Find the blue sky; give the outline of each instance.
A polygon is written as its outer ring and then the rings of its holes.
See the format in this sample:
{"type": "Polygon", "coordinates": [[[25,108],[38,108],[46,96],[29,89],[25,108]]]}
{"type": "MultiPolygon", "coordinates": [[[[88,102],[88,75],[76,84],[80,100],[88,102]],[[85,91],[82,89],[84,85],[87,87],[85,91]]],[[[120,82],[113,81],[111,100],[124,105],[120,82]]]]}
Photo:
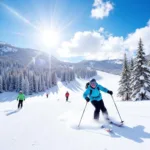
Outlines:
{"type": "MultiPolygon", "coordinates": [[[[99,33],[98,37],[101,39],[103,35],[105,39],[105,43],[109,42],[112,38],[116,37],[120,39],[123,38],[123,42],[130,43],[132,42],[125,41],[128,37],[129,34],[136,34],[136,29],[141,29],[146,27],[148,22],[150,18],[150,0],[113,0],[109,1],[105,0],[49,0],[2,0],[0,6],[0,41],[3,41],[19,47],[28,47],[38,49],[43,49],[44,45],[38,41],[40,41],[39,32],[35,27],[42,27],[42,29],[52,26],[57,30],[61,30],[59,44],[55,47],[63,51],[64,47],[61,46],[64,41],[68,41],[67,48],[65,44],[65,51],[68,47],[70,55],[63,56],[63,60],[70,60],[71,57],[73,61],[80,60],[84,58],[89,59],[89,53],[93,51],[90,49],[88,55],[86,52],[78,54],[80,55],[75,54],[74,49],[81,49],[78,47],[74,48],[73,42],[70,39],[74,40],[76,33],[80,32],[83,33],[75,37],[79,38],[76,42],[80,43],[79,40],[83,43],[85,37],[91,37],[90,41],[95,39],[95,33],[93,36],[93,32],[99,33]],[[92,17],[92,9],[96,8],[100,8],[104,6],[108,2],[111,6],[108,15],[101,18],[92,17]],[[99,28],[104,28],[105,32],[101,33],[98,32],[99,28]],[[96,1],[100,4],[93,6],[96,1]],[[88,34],[84,33],[84,32],[88,31],[88,34]],[[73,50],[71,53],[71,48],[73,50]]],[[[105,53],[110,51],[105,49],[105,53]]],[[[129,48],[131,44],[127,48],[132,49],[134,48],[129,48]]],[[[103,14],[97,14],[101,16],[103,14]]],[[[96,37],[97,40],[97,34],[96,37]]],[[[101,47],[98,48],[101,49],[101,47]]]]}

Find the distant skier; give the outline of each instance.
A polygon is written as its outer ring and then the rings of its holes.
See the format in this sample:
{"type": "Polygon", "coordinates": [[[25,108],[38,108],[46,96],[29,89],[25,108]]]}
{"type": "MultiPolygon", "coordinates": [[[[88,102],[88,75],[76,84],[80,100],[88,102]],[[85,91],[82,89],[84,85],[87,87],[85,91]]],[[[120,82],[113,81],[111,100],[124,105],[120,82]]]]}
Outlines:
{"type": "Polygon", "coordinates": [[[103,101],[102,96],[100,92],[101,91],[105,92],[111,95],[113,94],[113,92],[105,88],[99,84],[97,83],[95,79],[92,79],[91,81],[86,84],[86,90],[83,95],[83,96],[88,103],[90,101],[95,108],[94,115],[94,120],[98,121],[99,120],[99,116],[100,110],[101,110],[103,114],[105,119],[108,121],[109,121],[109,118],[108,113],[103,101]]]}
{"type": "Polygon", "coordinates": [[[18,97],[17,96],[18,104],[18,109],[21,109],[23,106],[23,101],[25,101],[25,96],[22,91],[20,91],[18,97]]]}
{"type": "Polygon", "coordinates": [[[46,95],[47,99],[49,95],[48,96],[48,92],[46,95]]]}
{"type": "Polygon", "coordinates": [[[68,100],[69,96],[69,92],[67,91],[65,95],[66,99],[66,103],[68,100]]]}

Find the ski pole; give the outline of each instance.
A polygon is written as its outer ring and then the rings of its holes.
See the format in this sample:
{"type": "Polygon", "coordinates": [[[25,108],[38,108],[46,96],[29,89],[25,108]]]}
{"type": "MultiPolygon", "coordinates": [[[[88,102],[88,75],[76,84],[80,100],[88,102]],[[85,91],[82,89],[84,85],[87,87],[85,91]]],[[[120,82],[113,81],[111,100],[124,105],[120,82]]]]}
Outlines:
{"type": "Polygon", "coordinates": [[[111,96],[113,101],[117,111],[120,118],[122,124],[124,121],[122,119],[118,109],[116,104],[112,95],[111,96]]]}
{"type": "Polygon", "coordinates": [[[80,121],[78,125],[78,129],[80,126],[80,124],[84,114],[86,107],[88,102],[86,102],[86,104],[81,117],[80,121]]]}

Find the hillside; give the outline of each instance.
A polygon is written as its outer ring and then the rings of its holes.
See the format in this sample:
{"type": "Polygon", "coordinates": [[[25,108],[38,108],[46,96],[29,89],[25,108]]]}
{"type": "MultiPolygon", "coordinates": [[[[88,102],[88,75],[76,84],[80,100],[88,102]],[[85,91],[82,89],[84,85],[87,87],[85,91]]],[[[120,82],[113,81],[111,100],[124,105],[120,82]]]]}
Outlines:
{"type": "MultiPolygon", "coordinates": [[[[122,128],[111,126],[113,130],[113,134],[108,134],[105,130],[100,129],[100,125],[92,121],[93,113],[94,110],[92,105],[89,103],[86,109],[81,125],[80,130],[77,127],[80,118],[84,107],[85,107],[85,101],[82,96],[85,86],[86,80],[77,80],[67,85],[63,84],[59,82],[57,87],[53,87],[49,92],[51,96],[47,99],[45,93],[41,93],[37,95],[27,98],[24,104],[24,108],[18,112],[15,112],[17,106],[16,97],[16,93],[2,93],[0,96],[0,111],[1,125],[0,129],[1,135],[0,134],[1,148],[3,150],[50,150],[48,149],[57,150],[94,150],[98,149],[103,150],[125,150],[129,149],[134,150],[149,150],[150,142],[150,123],[148,120],[150,116],[148,114],[150,106],[149,101],[141,102],[119,102],[116,96],[117,93],[119,76],[114,75],[102,72],[98,72],[98,75],[95,77],[99,83],[114,91],[114,97],[122,117],[125,122],[125,126],[122,128]],[[64,93],[68,90],[70,93],[70,103],[65,103],[64,93]]],[[[102,93],[105,104],[111,117],[115,119],[115,120],[119,120],[119,118],[111,98],[108,94],[102,93]]],[[[102,115],[101,116],[101,120],[103,120],[102,115]]]]}

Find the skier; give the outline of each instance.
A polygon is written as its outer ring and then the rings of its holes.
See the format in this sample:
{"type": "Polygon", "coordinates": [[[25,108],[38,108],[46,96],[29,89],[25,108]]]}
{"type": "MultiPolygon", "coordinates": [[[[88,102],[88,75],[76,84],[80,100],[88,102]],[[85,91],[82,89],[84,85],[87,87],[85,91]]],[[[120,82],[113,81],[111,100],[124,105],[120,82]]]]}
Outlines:
{"type": "Polygon", "coordinates": [[[48,96],[48,92],[46,95],[47,99],[49,95],[48,96]]]}
{"type": "Polygon", "coordinates": [[[69,92],[67,91],[65,95],[66,99],[66,103],[68,100],[69,96],[69,92]]]}
{"type": "Polygon", "coordinates": [[[90,101],[95,108],[94,115],[94,120],[98,121],[99,120],[99,116],[100,110],[101,110],[103,114],[105,119],[108,121],[109,121],[109,118],[108,113],[103,101],[102,96],[100,92],[101,91],[105,92],[111,95],[113,94],[113,92],[105,88],[99,84],[97,83],[95,79],[93,79],[88,83],[86,84],[87,88],[83,95],[83,96],[88,103],[90,101]]]}
{"type": "Polygon", "coordinates": [[[20,91],[18,97],[17,96],[18,104],[18,109],[21,109],[23,106],[23,101],[25,101],[25,96],[22,91],[20,91]]]}

